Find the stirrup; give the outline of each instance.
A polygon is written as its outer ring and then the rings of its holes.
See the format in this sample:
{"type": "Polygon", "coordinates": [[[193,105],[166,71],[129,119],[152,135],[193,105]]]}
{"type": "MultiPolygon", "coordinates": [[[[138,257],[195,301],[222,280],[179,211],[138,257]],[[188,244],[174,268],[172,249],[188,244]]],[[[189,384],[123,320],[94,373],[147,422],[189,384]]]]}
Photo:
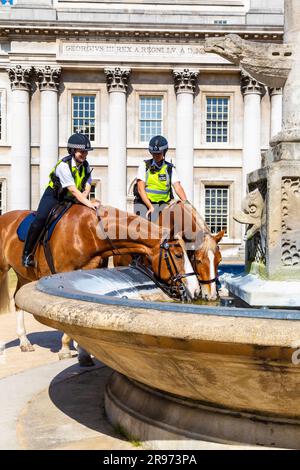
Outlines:
{"type": "Polygon", "coordinates": [[[30,254],[25,256],[24,255],[22,262],[23,262],[23,266],[27,268],[32,267],[36,267],[35,258],[34,260],[34,255],[30,254]]]}

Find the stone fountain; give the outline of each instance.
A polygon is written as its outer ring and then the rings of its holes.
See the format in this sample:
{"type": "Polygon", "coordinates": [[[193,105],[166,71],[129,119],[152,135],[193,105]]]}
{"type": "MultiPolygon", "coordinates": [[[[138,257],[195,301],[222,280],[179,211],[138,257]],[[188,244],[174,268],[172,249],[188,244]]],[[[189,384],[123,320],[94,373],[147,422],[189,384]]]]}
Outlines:
{"type": "Polygon", "coordinates": [[[248,175],[248,193],[243,203],[243,211],[234,217],[237,221],[249,225],[246,235],[246,276],[227,280],[227,286],[231,292],[253,306],[300,307],[300,130],[300,2],[296,0],[285,0],[285,21],[284,44],[261,45],[250,41],[246,41],[235,35],[229,35],[222,38],[206,39],[205,51],[214,52],[240,66],[243,73],[247,73],[257,80],[272,88],[283,87],[283,115],[282,130],[271,139],[269,152],[265,155],[263,167],[248,175]]]}
{"type": "Polygon", "coordinates": [[[32,313],[38,321],[66,332],[87,350],[115,370],[106,389],[106,413],[112,423],[123,427],[130,436],[145,442],[151,447],[165,449],[193,449],[231,444],[243,444],[300,449],[300,311],[291,307],[300,307],[300,225],[299,221],[300,197],[300,0],[287,0],[285,4],[285,45],[263,45],[244,41],[236,36],[207,40],[206,51],[219,53],[231,61],[239,64],[246,73],[270,86],[284,88],[283,130],[273,139],[263,167],[248,176],[248,193],[241,212],[235,218],[247,224],[247,275],[226,281],[230,290],[251,305],[282,307],[277,309],[221,307],[152,302],[150,295],[152,287],[148,280],[138,279],[146,300],[141,300],[130,272],[122,272],[122,279],[129,278],[130,289],[119,278],[120,290],[118,296],[113,281],[104,296],[102,281],[106,271],[68,273],[53,276],[25,286],[17,292],[16,303],[23,309],[32,313]]]}

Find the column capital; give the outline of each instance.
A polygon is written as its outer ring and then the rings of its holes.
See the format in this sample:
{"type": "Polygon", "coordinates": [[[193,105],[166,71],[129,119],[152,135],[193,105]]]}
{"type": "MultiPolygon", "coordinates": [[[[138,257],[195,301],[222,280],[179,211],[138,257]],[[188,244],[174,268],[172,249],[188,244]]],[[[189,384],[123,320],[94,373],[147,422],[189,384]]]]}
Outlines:
{"type": "Polygon", "coordinates": [[[265,95],[266,91],[266,86],[261,83],[244,72],[241,72],[241,91],[243,95],[244,96],[248,94],[257,94],[261,96],[262,97],[265,95]]]}
{"type": "Polygon", "coordinates": [[[270,96],[271,97],[275,95],[282,95],[283,91],[282,88],[278,88],[268,87],[268,91],[270,96]]]}
{"type": "Polygon", "coordinates": [[[18,64],[7,68],[8,75],[11,82],[11,90],[24,90],[30,92],[32,83],[33,71],[33,66],[23,66],[18,64]]]}
{"type": "Polygon", "coordinates": [[[60,83],[61,71],[61,67],[55,67],[48,65],[35,67],[35,72],[38,80],[39,86],[40,91],[53,91],[58,92],[60,83]]]}
{"type": "Polygon", "coordinates": [[[174,69],[173,71],[174,85],[176,94],[181,93],[189,93],[194,94],[196,85],[196,80],[198,76],[199,72],[198,70],[185,68],[183,69],[174,69]]]}
{"type": "Polygon", "coordinates": [[[131,72],[131,68],[112,67],[108,67],[103,70],[106,76],[107,89],[109,93],[116,91],[125,93],[127,92],[129,77],[131,72]]]}

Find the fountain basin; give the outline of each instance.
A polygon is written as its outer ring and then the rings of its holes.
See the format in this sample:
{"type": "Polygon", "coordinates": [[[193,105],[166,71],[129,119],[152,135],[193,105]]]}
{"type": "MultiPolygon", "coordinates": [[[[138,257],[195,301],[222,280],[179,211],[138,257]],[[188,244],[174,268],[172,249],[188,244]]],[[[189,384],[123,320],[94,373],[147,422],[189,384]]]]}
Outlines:
{"type": "MultiPolygon", "coordinates": [[[[221,442],[245,442],[270,446],[300,448],[300,369],[297,349],[300,345],[300,311],[282,310],[214,307],[166,302],[154,302],[82,292],[83,301],[67,289],[67,279],[76,273],[66,273],[24,286],[17,294],[16,301],[18,306],[33,314],[38,321],[67,333],[88,351],[121,374],[124,378],[113,378],[107,393],[108,416],[115,422],[122,422],[130,430],[139,429],[139,436],[146,437],[146,428],[165,430],[165,432],[197,440],[201,436],[221,442]],[[128,395],[121,392],[128,384],[136,390],[136,399],[129,404],[128,395]],[[151,400],[146,398],[145,391],[163,400],[153,401],[152,415],[147,417],[151,400]],[[192,410],[193,419],[192,432],[186,419],[182,419],[187,409],[192,410]],[[176,409],[177,424],[168,420],[174,417],[174,405],[176,409]],[[166,399],[173,404],[166,407],[166,399]],[[216,423],[212,430],[210,423],[216,423]]],[[[79,277],[88,279],[89,272],[77,272],[79,277]]]]}

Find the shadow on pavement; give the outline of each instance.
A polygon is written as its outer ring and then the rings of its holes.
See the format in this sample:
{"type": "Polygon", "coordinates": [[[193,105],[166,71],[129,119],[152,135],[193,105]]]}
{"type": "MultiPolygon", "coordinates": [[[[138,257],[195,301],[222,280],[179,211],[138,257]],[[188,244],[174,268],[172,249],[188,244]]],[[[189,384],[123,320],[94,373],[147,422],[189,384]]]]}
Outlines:
{"type": "Polygon", "coordinates": [[[105,388],[108,380],[113,371],[95,359],[96,366],[85,371],[76,364],[66,369],[56,376],[52,381],[49,388],[49,396],[54,405],[65,414],[79,423],[97,432],[126,441],[127,440],[118,434],[108,422],[106,416],[104,406],[104,398],[105,388]]]}

